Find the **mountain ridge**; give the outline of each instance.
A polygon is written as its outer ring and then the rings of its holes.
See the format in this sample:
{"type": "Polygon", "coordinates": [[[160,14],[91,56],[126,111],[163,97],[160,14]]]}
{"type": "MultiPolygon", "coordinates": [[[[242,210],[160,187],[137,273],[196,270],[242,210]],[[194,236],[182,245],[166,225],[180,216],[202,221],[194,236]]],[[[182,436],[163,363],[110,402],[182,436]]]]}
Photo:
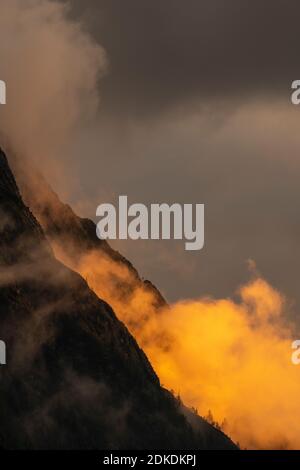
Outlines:
{"type": "Polygon", "coordinates": [[[0,426],[3,448],[32,449],[56,448],[61,449],[83,449],[200,448],[205,449],[220,448],[231,449],[235,447],[228,437],[199,418],[196,426],[192,427],[180,411],[181,404],[166,390],[161,387],[159,380],[147,358],[127,329],[117,318],[111,307],[104,301],[98,298],[81,276],[68,268],[56,259],[40,225],[29,208],[24,204],[4,153],[0,149],[0,212],[1,216],[0,269],[0,327],[1,337],[7,344],[7,365],[0,368],[1,385],[0,396],[0,426]]]}

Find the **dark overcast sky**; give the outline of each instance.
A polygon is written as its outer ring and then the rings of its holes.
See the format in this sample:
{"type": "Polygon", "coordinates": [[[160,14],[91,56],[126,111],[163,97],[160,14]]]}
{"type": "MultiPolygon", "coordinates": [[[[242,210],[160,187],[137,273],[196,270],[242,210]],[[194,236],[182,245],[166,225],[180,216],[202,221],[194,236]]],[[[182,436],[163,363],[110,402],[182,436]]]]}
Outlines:
{"type": "MultiPolygon", "coordinates": [[[[71,12],[106,50],[110,66],[108,73],[98,84],[103,99],[99,111],[99,119],[74,145],[72,170],[80,175],[81,190],[89,204],[91,217],[99,202],[115,202],[119,194],[127,194],[131,202],[151,203],[156,202],[200,202],[206,205],[206,240],[204,250],[197,254],[185,253],[182,243],[162,242],[129,242],[118,245],[144,275],[154,281],[169,299],[204,295],[229,296],[248,278],[246,259],[255,259],[259,270],[272,284],[297,302],[295,309],[300,305],[298,282],[300,271],[300,254],[299,187],[300,109],[290,104],[291,82],[300,78],[300,61],[298,49],[300,1],[290,0],[71,0],[71,12]]],[[[71,202],[82,206],[75,193],[71,202]]]]}
{"type": "Polygon", "coordinates": [[[167,107],[186,100],[191,100],[196,96],[202,99],[254,93],[283,93],[292,78],[299,75],[298,49],[300,4],[297,0],[153,0],[72,0],[73,13],[79,17],[85,17],[87,26],[100,43],[106,48],[111,64],[111,73],[103,85],[104,102],[110,107],[114,106],[120,111],[143,113],[156,113],[167,107]]]}
{"type": "Polygon", "coordinates": [[[96,219],[96,208],[102,202],[117,203],[119,195],[127,195],[130,203],[205,203],[205,247],[199,252],[186,252],[182,241],[122,241],[113,244],[137,267],[142,276],[153,281],[170,300],[208,295],[228,297],[249,278],[247,259],[253,259],[263,276],[292,300],[296,300],[295,311],[299,311],[300,241],[299,201],[300,197],[300,108],[291,103],[291,82],[300,78],[299,36],[300,1],[291,0],[60,0],[70,7],[68,12],[55,0],[36,1],[6,0],[1,2],[0,31],[0,74],[8,85],[8,102],[0,116],[0,131],[16,153],[33,160],[45,173],[55,190],[82,215],[96,219]]]}

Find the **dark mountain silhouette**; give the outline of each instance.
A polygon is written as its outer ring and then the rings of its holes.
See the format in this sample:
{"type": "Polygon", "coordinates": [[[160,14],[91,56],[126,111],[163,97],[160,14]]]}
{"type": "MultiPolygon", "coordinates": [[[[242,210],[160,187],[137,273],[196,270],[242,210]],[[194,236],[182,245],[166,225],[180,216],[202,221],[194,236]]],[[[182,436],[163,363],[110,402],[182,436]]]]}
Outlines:
{"type": "MultiPolygon", "coordinates": [[[[0,447],[11,449],[117,449],[164,448],[231,449],[236,447],[225,435],[181,406],[180,402],[162,387],[148,360],[126,328],[117,318],[109,305],[97,297],[80,276],[57,261],[40,225],[23,201],[4,154],[0,150],[0,336],[7,344],[7,365],[0,367],[0,447]]],[[[70,232],[92,233],[91,223],[84,221],[74,228],[70,218],[70,232]]],[[[111,250],[107,244],[102,243],[104,250],[111,250]]],[[[120,256],[120,261],[127,262],[119,255],[113,252],[111,256],[120,256]]]]}
{"type": "MultiPolygon", "coordinates": [[[[148,280],[143,280],[130,262],[104,240],[100,240],[96,234],[96,226],[94,222],[88,219],[77,216],[69,205],[62,203],[58,196],[52,189],[40,172],[32,168],[32,165],[20,165],[18,160],[14,159],[15,170],[25,203],[30,207],[43,229],[51,245],[55,249],[58,259],[84,277],[99,296],[110,304],[114,309],[119,319],[123,320],[133,335],[137,336],[139,330],[146,324],[153,314],[158,314],[167,304],[164,298],[157,288],[148,280]],[[82,260],[89,262],[87,272],[82,272],[81,265],[82,260]],[[143,296],[143,310],[141,313],[138,299],[143,296]],[[99,273],[99,266],[105,266],[99,273]]],[[[167,348],[170,341],[164,332],[156,339],[167,348]]],[[[152,343],[154,338],[150,337],[152,343]]]]}
{"type": "Polygon", "coordinates": [[[122,278],[121,284],[117,276],[114,281],[122,296],[131,293],[133,289],[140,287],[151,293],[153,298],[154,307],[158,308],[166,305],[165,299],[156,287],[148,280],[142,280],[137,271],[129,260],[115,250],[104,240],[100,240],[96,234],[96,225],[92,220],[77,216],[69,205],[62,202],[40,172],[30,166],[30,171],[16,160],[14,161],[18,182],[22,191],[22,195],[26,204],[30,207],[43,229],[50,242],[58,246],[70,260],[77,259],[86,254],[94,251],[107,257],[111,260],[128,269],[130,275],[126,280],[122,278]]]}

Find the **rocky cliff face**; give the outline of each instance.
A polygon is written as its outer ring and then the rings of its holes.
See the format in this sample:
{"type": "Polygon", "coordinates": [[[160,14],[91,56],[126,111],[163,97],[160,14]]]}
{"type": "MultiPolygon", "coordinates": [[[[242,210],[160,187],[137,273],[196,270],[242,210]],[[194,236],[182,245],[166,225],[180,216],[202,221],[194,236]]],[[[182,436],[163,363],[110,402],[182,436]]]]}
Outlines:
{"type": "Polygon", "coordinates": [[[98,254],[99,258],[105,258],[127,271],[128,276],[120,276],[117,269],[110,273],[112,281],[119,290],[123,300],[125,294],[129,295],[138,288],[151,294],[154,308],[164,307],[166,302],[159,290],[148,280],[141,279],[137,271],[129,260],[128,260],[117,251],[113,249],[105,240],[100,240],[96,234],[96,226],[94,222],[88,219],[77,216],[69,205],[62,202],[42,175],[31,167],[29,172],[15,161],[16,172],[25,202],[31,209],[39,222],[52,246],[56,247],[59,253],[64,255],[64,260],[74,268],[74,262],[90,253],[98,254]]]}
{"type": "MultiPolygon", "coordinates": [[[[44,448],[69,449],[204,448],[235,448],[228,438],[201,419],[196,418],[196,425],[191,426],[181,412],[181,406],[173,396],[161,387],[158,379],[145,355],[127,329],[116,317],[110,306],[95,295],[81,277],[56,260],[40,225],[29,209],[24,204],[4,154],[0,152],[0,337],[7,344],[7,365],[0,367],[0,447],[12,449],[40,449],[44,448]]],[[[79,233],[91,230],[89,221],[85,221],[74,227],[70,216],[70,230],[79,233]]],[[[103,250],[111,249],[103,243],[103,250]]]]}

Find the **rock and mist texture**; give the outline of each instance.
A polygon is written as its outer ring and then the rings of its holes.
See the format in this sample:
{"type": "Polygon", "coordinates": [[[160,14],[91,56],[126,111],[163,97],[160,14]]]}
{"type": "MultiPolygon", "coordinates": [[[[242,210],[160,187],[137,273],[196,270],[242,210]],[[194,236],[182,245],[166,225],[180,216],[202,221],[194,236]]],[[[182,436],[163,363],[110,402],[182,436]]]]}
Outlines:
{"type": "Polygon", "coordinates": [[[168,306],[163,297],[151,283],[142,279],[132,265],[105,242],[97,239],[95,223],[78,217],[68,205],[63,204],[42,177],[28,165],[15,165],[15,173],[24,199],[39,222],[57,259],[83,277],[97,296],[107,302],[137,341],[139,346],[144,350],[163,386],[180,397],[187,406],[192,407],[212,424],[219,427],[244,449],[299,449],[299,370],[291,363],[291,342],[298,335],[289,313],[290,303],[288,298],[259,273],[254,260],[249,260],[249,281],[238,286],[234,297],[216,298],[203,296],[199,285],[199,298],[183,299],[168,306]]]}
{"type": "MultiPolygon", "coordinates": [[[[7,364],[0,369],[0,447],[6,449],[138,449],[163,448],[231,449],[236,447],[224,434],[188,410],[169,392],[162,387],[147,358],[127,329],[118,319],[109,304],[98,298],[82,277],[57,260],[49,241],[62,229],[53,222],[53,230],[45,225],[40,225],[42,215],[51,217],[51,208],[42,208],[43,195],[35,191],[35,205],[29,209],[24,203],[4,153],[0,150],[0,335],[7,345],[7,364]]],[[[76,249],[75,240],[84,249],[94,249],[91,221],[77,219],[68,206],[61,206],[66,224],[66,236],[69,232],[68,249],[76,249]]],[[[101,248],[105,256],[114,258],[116,262],[124,265],[140,283],[143,290],[157,298],[157,309],[165,301],[150,283],[144,283],[130,264],[103,241],[101,248]]],[[[124,291],[132,289],[130,285],[116,283],[115,288],[119,292],[120,303],[124,291]]]]}

